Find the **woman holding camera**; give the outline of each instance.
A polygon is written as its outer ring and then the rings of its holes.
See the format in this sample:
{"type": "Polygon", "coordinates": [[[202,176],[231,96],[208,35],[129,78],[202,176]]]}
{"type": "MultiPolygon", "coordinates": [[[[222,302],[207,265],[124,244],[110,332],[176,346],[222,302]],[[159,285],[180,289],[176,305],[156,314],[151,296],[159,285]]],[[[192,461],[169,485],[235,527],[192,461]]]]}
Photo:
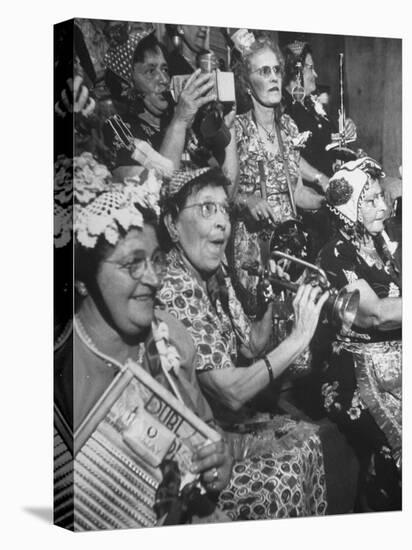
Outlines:
{"type": "Polygon", "coordinates": [[[402,439],[401,424],[401,370],[402,348],[401,337],[402,317],[401,276],[395,254],[399,244],[389,239],[384,227],[387,208],[380,183],[384,175],[380,166],[371,158],[366,157],[355,161],[347,162],[330,180],[326,193],[328,207],[334,216],[339,229],[338,235],[321,250],[319,258],[320,266],[325,270],[334,286],[338,288],[358,289],[360,293],[359,309],[352,330],[344,330],[337,335],[325,373],[322,388],[325,409],[330,417],[348,437],[359,457],[362,469],[359,484],[360,506],[365,510],[396,510],[401,508],[401,492],[400,488],[402,439]]]}
{"type": "MultiPolygon", "coordinates": [[[[183,89],[174,106],[170,92],[170,77],[166,53],[151,30],[130,34],[125,42],[111,48],[106,55],[107,77],[112,94],[116,96],[119,114],[127,125],[133,137],[147,142],[165,157],[171,160],[175,169],[179,168],[182,161],[189,165],[200,161],[188,145],[188,140],[195,115],[201,107],[216,99],[213,86],[213,74],[203,73],[198,69],[191,74],[185,84],[183,89]]],[[[141,169],[122,139],[122,132],[114,131],[110,119],[106,128],[106,140],[115,152],[115,175],[122,178],[138,173],[141,169]]],[[[227,147],[224,155],[223,166],[232,180],[235,176],[237,168],[234,139],[227,147]]],[[[225,119],[229,126],[233,125],[234,113],[225,119]]]]}

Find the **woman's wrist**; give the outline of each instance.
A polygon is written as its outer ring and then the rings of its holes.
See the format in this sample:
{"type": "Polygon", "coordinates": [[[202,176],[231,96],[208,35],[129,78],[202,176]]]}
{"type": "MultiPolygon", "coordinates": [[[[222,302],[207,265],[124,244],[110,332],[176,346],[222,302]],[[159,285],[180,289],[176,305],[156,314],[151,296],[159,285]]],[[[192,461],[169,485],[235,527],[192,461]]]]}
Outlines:
{"type": "Polygon", "coordinates": [[[189,126],[189,123],[184,116],[183,116],[177,112],[176,112],[172,118],[172,119],[170,123],[169,128],[172,127],[177,130],[186,132],[189,126]]]}
{"type": "Polygon", "coordinates": [[[287,342],[295,354],[293,360],[294,360],[306,349],[309,344],[309,342],[305,336],[294,328],[291,332],[289,336],[283,342],[287,342]]]}

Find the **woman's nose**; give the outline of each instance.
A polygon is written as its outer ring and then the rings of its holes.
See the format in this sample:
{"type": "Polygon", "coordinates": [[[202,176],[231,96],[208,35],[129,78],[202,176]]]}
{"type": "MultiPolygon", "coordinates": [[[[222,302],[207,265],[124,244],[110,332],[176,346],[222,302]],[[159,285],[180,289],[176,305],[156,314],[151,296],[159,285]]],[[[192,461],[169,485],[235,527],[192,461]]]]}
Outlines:
{"type": "Polygon", "coordinates": [[[146,284],[146,285],[156,289],[160,288],[161,284],[161,283],[160,279],[155,270],[151,261],[149,259],[147,262],[145,271],[141,279],[141,283],[146,284]]]}
{"type": "Polygon", "coordinates": [[[377,208],[380,210],[387,210],[388,208],[388,206],[385,198],[383,195],[378,198],[377,208]]]}
{"type": "Polygon", "coordinates": [[[168,75],[162,70],[158,70],[157,73],[157,80],[158,84],[159,84],[167,86],[169,85],[170,79],[168,75]]]}
{"type": "Polygon", "coordinates": [[[226,231],[229,227],[229,232],[230,230],[230,221],[227,214],[221,210],[218,209],[215,216],[215,222],[216,226],[220,228],[224,231],[226,231]]]}

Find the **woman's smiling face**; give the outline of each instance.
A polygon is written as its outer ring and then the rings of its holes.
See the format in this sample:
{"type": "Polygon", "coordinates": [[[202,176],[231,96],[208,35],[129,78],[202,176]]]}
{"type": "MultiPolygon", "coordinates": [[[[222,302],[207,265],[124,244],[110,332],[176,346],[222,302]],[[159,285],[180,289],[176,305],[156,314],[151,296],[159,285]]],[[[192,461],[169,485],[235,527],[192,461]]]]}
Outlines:
{"type": "Polygon", "coordinates": [[[116,245],[100,264],[96,278],[97,285],[105,307],[110,317],[111,322],[119,333],[129,336],[138,335],[152,323],[155,293],[161,282],[153,269],[153,265],[149,262],[147,269],[143,271],[141,278],[137,280],[130,275],[130,266],[140,262],[144,262],[146,258],[152,258],[160,250],[154,226],[147,224],[141,229],[131,229],[125,237],[120,239],[116,245]]]}

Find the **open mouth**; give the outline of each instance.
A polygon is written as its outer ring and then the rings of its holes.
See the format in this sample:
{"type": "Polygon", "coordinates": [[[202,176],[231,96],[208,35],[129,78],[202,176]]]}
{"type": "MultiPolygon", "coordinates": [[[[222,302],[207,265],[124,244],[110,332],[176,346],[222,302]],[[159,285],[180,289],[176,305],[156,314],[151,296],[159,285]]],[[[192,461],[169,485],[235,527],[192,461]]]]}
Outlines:
{"type": "Polygon", "coordinates": [[[270,88],[269,89],[270,92],[274,91],[279,92],[280,90],[281,89],[277,86],[274,86],[270,88]]]}

